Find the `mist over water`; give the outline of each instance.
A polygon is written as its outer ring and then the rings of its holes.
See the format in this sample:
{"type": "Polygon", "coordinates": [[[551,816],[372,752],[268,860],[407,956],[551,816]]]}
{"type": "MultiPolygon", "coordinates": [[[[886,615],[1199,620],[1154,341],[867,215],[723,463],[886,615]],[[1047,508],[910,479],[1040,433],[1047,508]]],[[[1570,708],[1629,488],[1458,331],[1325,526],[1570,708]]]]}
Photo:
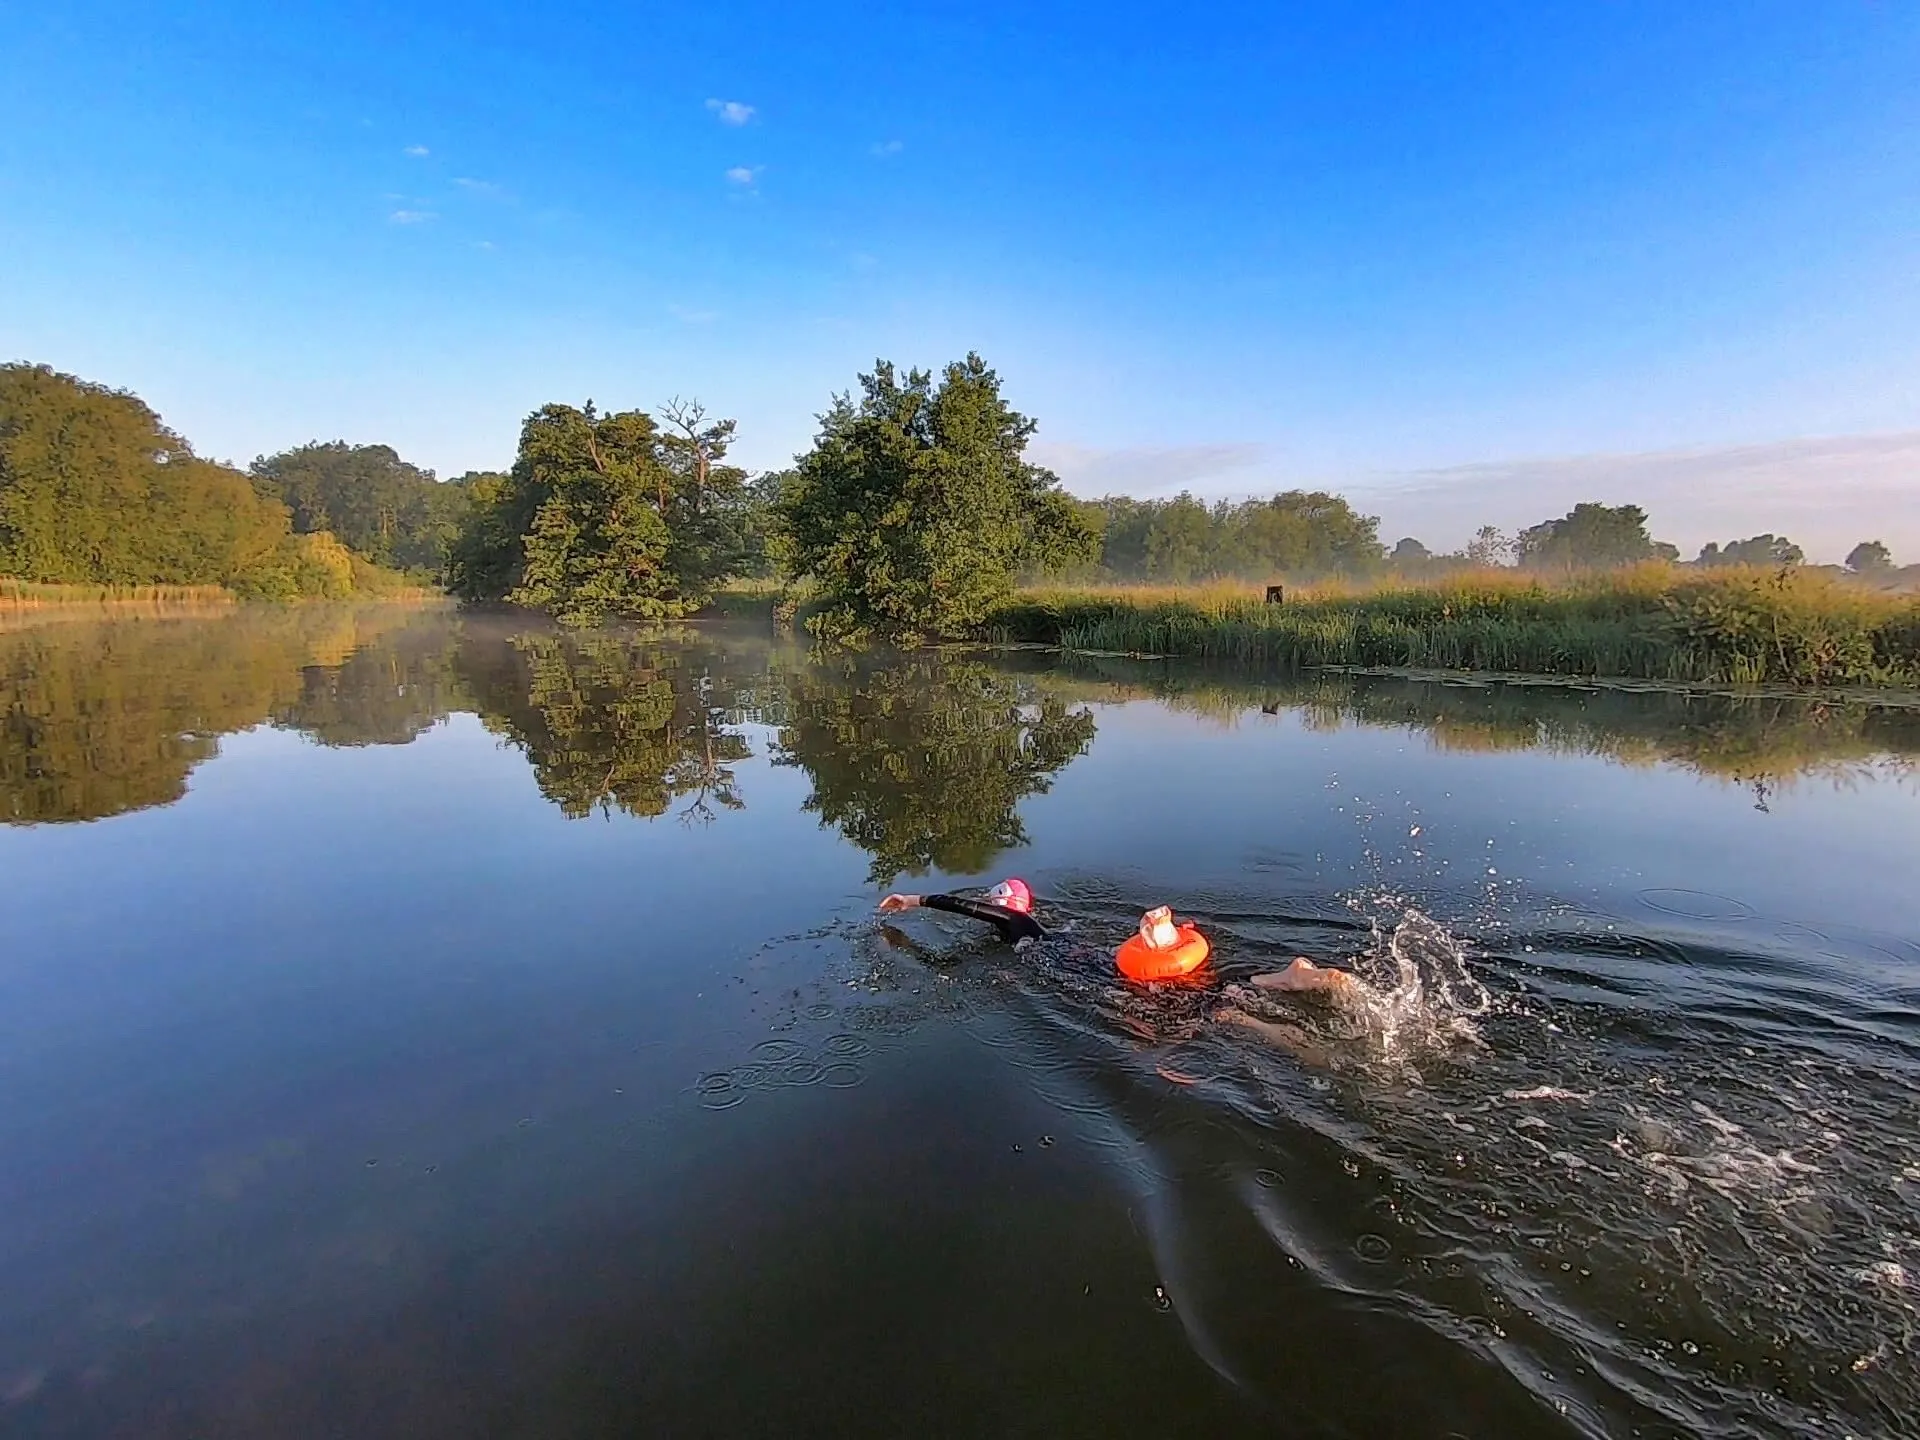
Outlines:
{"type": "Polygon", "coordinates": [[[750,633],[582,634],[413,612],[288,616],[0,634],[0,865],[33,900],[0,922],[11,1113],[0,1126],[13,1283],[0,1307],[0,1417],[21,1434],[143,1434],[380,1433],[719,1431],[1029,1433],[1872,1435],[1904,1433],[1920,1403],[1913,1269],[1920,1261],[1920,910],[1913,716],[1874,706],[1193,672],[979,653],[824,659],[750,633]],[[1009,872],[1032,881],[1055,938],[1016,955],[952,915],[873,916],[883,889],[983,885],[1009,872]],[[1216,953],[1194,984],[1120,984],[1111,950],[1157,902],[1202,925],[1216,953]],[[1342,1006],[1253,985],[1301,954],[1361,982],[1342,1006]]]}

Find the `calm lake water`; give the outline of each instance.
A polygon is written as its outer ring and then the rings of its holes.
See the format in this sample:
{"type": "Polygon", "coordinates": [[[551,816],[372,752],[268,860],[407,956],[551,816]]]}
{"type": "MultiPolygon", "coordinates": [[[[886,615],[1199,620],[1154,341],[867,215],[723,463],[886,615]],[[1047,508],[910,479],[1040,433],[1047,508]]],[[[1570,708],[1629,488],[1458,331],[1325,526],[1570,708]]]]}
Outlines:
{"type": "Polygon", "coordinates": [[[1920,1432],[1920,711],[1797,701],[1301,675],[1261,679],[1035,653],[941,652],[829,660],[752,630],[580,634],[434,611],[305,609],[201,620],[48,623],[0,638],[0,1433],[70,1437],[778,1435],[1883,1436],[1920,1432]],[[1063,936],[1017,957],[950,915],[873,916],[886,888],[958,888],[1024,875],[1063,936]],[[1116,984],[1103,957],[1155,902],[1196,918],[1218,946],[1203,984],[1145,993],[1116,984]],[[1364,1006],[1334,1013],[1247,987],[1297,954],[1356,968],[1373,986],[1364,1006]]]}

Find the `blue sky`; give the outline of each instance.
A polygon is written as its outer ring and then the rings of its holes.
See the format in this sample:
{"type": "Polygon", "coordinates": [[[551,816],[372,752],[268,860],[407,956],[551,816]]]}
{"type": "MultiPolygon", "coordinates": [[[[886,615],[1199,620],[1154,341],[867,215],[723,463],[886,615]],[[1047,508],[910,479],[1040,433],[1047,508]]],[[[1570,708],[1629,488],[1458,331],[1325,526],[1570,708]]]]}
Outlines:
{"type": "Polygon", "coordinates": [[[0,54],[0,350],[138,390],[205,452],[239,460],[314,437],[386,442],[444,474],[507,462],[522,415],[548,399],[650,407],[679,393],[741,420],[740,459],[775,466],[807,442],[815,413],[877,355],[929,365],[979,348],[1041,425],[1040,452],[1077,489],[1234,493],[1327,484],[1448,544],[1480,520],[1529,524],[1570,496],[1640,500],[1677,540],[1778,528],[1878,527],[1920,551],[1920,12],[1898,3],[1105,5],[250,5],[63,2],[14,10],[0,54]]]}

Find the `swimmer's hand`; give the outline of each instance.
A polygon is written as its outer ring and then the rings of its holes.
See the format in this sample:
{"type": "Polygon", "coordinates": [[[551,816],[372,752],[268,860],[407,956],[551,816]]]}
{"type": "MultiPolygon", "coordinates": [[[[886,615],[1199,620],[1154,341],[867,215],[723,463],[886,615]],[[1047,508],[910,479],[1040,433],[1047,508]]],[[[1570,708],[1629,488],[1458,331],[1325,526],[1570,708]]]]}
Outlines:
{"type": "Polygon", "coordinates": [[[886,896],[880,903],[878,909],[879,913],[886,914],[896,913],[920,907],[922,903],[922,897],[914,894],[897,893],[886,896]]]}

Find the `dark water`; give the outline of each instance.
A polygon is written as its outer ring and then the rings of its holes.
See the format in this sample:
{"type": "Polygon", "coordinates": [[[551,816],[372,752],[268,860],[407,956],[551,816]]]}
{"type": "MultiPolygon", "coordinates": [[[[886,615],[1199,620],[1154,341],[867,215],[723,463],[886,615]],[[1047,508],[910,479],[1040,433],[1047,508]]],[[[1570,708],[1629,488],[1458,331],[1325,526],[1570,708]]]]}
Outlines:
{"type": "Polygon", "coordinates": [[[46,625],[0,638],[0,1432],[20,1436],[1176,1435],[1891,1435],[1920,1433],[1920,784],[1920,712],[1839,704],[1307,677],[1251,681],[1107,661],[951,652],[824,662],[752,632],[572,636],[433,612],[304,610],[200,621],[46,625]],[[937,913],[880,926],[871,908],[897,873],[928,889],[1026,876],[1066,938],[1018,958],[937,913]],[[1198,918],[1219,946],[1207,984],[1146,995],[1116,986],[1099,957],[1156,901],[1198,918]],[[1354,966],[1372,985],[1363,1007],[1328,1013],[1246,985],[1297,954],[1354,966]]]}

